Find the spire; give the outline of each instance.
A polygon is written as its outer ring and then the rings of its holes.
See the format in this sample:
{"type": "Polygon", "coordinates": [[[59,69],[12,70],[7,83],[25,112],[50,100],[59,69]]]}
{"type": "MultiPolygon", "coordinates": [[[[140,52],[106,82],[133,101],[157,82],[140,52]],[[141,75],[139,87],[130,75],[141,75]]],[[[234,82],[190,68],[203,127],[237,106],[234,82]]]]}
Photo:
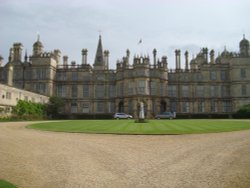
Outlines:
{"type": "Polygon", "coordinates": [[[27,48],[25,51],[25,58],[24,56],[25,62],[27,62],[28,58],[27,52],[27,48]]]}
{"type": "Polygon", "coordinates": [[[99,35],[99,39],[97,48],[96,55],[95,59],[94,66],[102,66],[104,65],[103,50],[102,46],[101,35],[99,35]]]}

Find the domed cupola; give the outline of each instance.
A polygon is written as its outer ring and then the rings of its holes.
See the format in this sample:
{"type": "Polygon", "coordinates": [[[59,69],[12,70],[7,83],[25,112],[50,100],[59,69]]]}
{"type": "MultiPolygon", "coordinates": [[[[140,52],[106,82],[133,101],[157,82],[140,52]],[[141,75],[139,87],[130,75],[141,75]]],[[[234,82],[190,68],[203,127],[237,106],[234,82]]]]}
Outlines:
{"type": "Polygon", "coordinates": [[[245,35],[243,35],[243,38],[240,42],[240,46],[239,44],[240,50],[240,55],[244,57],[245,57],[249,56],[249,42],[246,38],[245,40],[245,35]]]}
{"type": "Polygon", "coordinates": [[[39,34],[37,40],[33,45],[33,56],[40,56],[43,52],[43,45],[41,41],[40,42],[40,38],[39,34]]]}

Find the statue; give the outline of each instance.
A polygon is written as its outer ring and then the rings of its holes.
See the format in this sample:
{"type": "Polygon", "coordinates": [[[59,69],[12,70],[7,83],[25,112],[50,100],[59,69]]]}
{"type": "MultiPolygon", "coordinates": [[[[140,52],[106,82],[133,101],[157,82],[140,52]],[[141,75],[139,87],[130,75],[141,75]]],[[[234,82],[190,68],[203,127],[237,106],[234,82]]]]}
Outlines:
{"type": "Polygon", "coordinates": [[[144,115],[144,103],[142,102],[140,102],[140,107],[139,118],[140,120],[144,120],[145,116],[144,115]]]}

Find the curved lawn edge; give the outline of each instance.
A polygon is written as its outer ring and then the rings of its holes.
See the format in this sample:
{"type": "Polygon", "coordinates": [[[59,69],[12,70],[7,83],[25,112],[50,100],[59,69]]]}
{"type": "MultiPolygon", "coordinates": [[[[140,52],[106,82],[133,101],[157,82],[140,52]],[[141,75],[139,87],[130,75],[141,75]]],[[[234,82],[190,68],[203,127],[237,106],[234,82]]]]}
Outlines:
{"type": "Polygon", "coordinates": [[[5,180],[0,179],[0,188],[18,188],[16,186],[5,180]]]}
{"type": "Polygon", "coordinates": [[[115,134],[122,135],[120,134],[131,135],[169,135],[192,134],[214,133],[225,132],[229,132],[250,129],[250,120],[151,120],[147,123],[135,123],[134,120],[70,120],[63,121],[45,122],[32,124],[27,126],[27,128],[40,130],[45,131],[61,132],[76,133],[99,134],[115,134]]]}

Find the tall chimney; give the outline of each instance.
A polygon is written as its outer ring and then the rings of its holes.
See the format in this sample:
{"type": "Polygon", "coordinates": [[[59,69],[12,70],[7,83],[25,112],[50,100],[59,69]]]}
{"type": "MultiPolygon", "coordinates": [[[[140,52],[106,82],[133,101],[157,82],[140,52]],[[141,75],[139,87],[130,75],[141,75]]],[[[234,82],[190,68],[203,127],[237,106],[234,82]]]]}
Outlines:
{"type": "Polygon", "coordinates": [[[182,51],[178,50],[175,50],[176,62],[176,68],[178,71],[181,67],[181,63],[180,52],[182,51]]]}
{"type": "Polygon", "coordinates": [[[153,52],[153,58],[154,56],[153,62],[155,66],[156,64],[156,60],[157,56],[156,58],[157,52],[157,51],[154,47],[153,52]]]}
{"type": "Polygon", "coordinates": [[[210,53],[210,60],[211,64],[215,64],[214,54],[214,50],[211,50],[210,53]]]}
{"type": "Polygon", "coordinates": [[[87,54],[88,50],[86,49],[82,49],[82,64],[85,65],[87,64],[87,54]]]}
{"type": "Polygon", "coordinates": [[[66,66],[68,65],[68,56],[63,56],[63,65],[66,66]]]}
{"type": "Polygon", "coordinates": [[[104,61],[105,69],[108,69],[109,67],[109,52],[110,51],[106,50],[104,52],[104,61]]]}
{"type": "Polygon", "coordinates": [[[185,54],[185,70],[188,70],[189,69],[188,64],[189,60],[188,59],[188,51],[186,51],[185,54]]]}

